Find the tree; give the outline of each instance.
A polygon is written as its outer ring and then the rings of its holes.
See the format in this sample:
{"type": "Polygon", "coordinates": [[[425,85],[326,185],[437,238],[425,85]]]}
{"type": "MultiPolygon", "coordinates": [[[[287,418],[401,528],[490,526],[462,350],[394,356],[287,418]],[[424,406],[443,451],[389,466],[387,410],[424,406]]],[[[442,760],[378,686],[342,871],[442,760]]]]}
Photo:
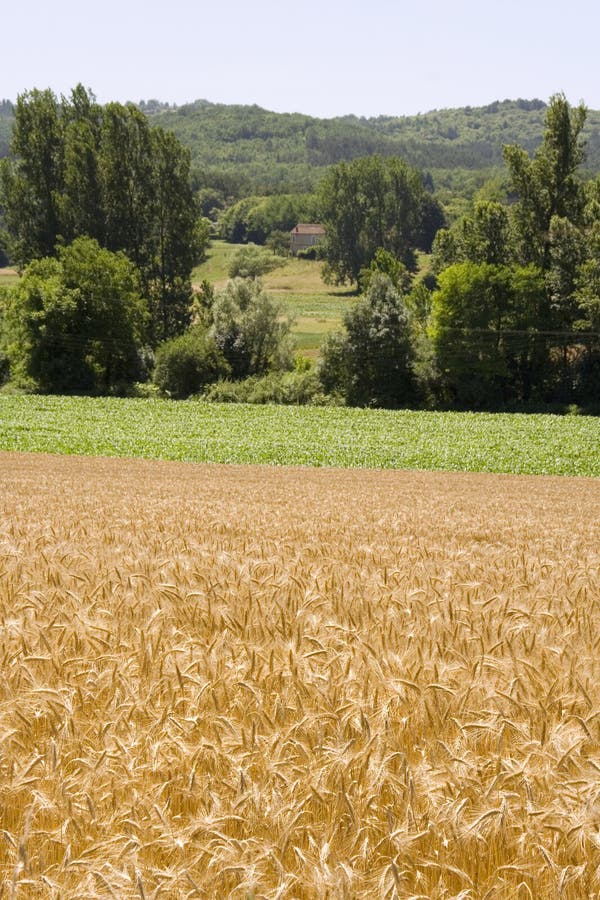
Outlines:
{"type": "Polygon", "coordinates": [[[80,392],[101,394],[118,391],[141,375],[139,352],[144,338],[147,321],[146,306],[140,295],[138,276],[126,255],[103,250],[94,239],[82,237],[58,251],[58,257],[35,260],[27,266],[20,281],[9,291],[3,326],[3,341],[12,379],[16,384],[49,393],[80,392]]]}
{"type": "Polygon", "coordinates": [[[59,104],[51,91],[34,90],[23,94],[17,99],[11,145],[14,161],[3,160],[0,172],[0,183],[2,202],[5,209],[6,226],[11,238],[9,252],[16,264],[22,265],[33,259],[51,255],[54,251],[58,236],[61,232],[59,196],[63,188],[63,153],[61,117],[59,104]]]}
{"type": "Polygon", "coordinates": [[[546,115],[546,126],[543,142],[531,159],[523,148],[515,145],[505,147],[504,154],[514,188],[519,198],[514,210],[521,260],[547,270],[550,264],[550,227],[553,217],[557,216],[577,225],[581,224],[585,201],[583,188],[576,171],[585,157],[581,136],[587,113],[584,104],[572,109],[563,94],[556,94],[550,100],[546,115]]]}
{"type": "Polygon", "coordinates": [[[387,275],[376,273],[372,277],[366,294],[344,316],[345,334],[333,334],[323,345],[319,369],[322,384],[327,393],[341,393],[348,404],[354,406],[377,406],[395,408],[415,402],[418,394],[413,368],[415,357],[410,317],[402,298],[387,275]]]}
{"type": "Polygon", "coordinates": [[[229,207],[219,218],[219,229],[223,238],[231,242],[240,243],[251,242],[263,245],[274,231],[284,231],[289,235],[290,230],[299,222],[313,222],[317,216],[316,197],[312,194],[276,194],[268,197],[253,196],[246,197],[229,207]]]}
{"type": "Polygon", "coordinates": [[[144,292],[151,304],[152,322],[150,337],[154,343],[184,330],[188,324],[191,299],[191,271],[208,239],[207,224],[199,220],[191,186],[189,154],[171,133],[150,126],[147,118],[133,105],[110,104],[99,107],[92,93],[78,84],[69,97],[58,101],[51,91],[33,91],[20,97],[16,107],[11,159],[4,162],[0,176],[0,190],[12,258],[22,267],[34,259],[55,255],[59,246],[86,234],[111,251],[124,251],[138,268],[144,292]]]}
{"type": "Polygon", "coordinates": [[[543,293],[543,273],[534,266],[522,267],[501,266],[484,263],[462,262],[448,267],[439,276],[439,289],[433,296],[431,331],[440,376],[442,396],[446,404],[470,408],[497,408],[509,402],[528,400],[535,394],[542,398],[547,346],[537,340],[535,326],[539,316],[538,304],[543,293]]]}
{"type": "Polygon", "coordinates": [[[381,248],[378,248],[369,266],[362,269],[359,276],[359,282],[363,294],[367,293],[371,282],[374,276],[379,273],[387,276],[396,290],[401,294],[405,294],[410,291],[412,283],[412,277],[406,266],[402,263],[391,253],[381,248]]]}
{"type": "Polygon", "coordinates": [[[105,244],[106,230],[100,181],[98,150],[102,121],[102,109],[96,102],[94,95],[79,85],[72,91],[70,101],[63,98],[61,106],[63,168],[63,183],[59,198],[60,207],[61,235],[66,242],[70,242],[78,236],[85,235],[96,238],[101,244],[105,244]]]}
{"type": "Polygon", "coordinates": [[[230,278],[256,278],[266,274],[281,265],[283,261],[281,257],[265,248],[252,244],[242,246],[231,256],[228,267],[228,274],[230,278]]]}
{"type": "Polygon", "coordinates": [[[146,281],[153,315],[154,338],[164,339],[182,333],[189,324],[192,298],[190,274],[194,265],[204,253],[210,226],[197,216],[189,176],[190,159],[188,150],[182,147],[173,134],[155,128],[150,134],[152,168],[151,181],[153,187],[150,210],[150,243],[152,251],[147,267],[146,281]]]}
{"type": "Polygon", "coordinates": [[[474,204],[472,212],[463,216],[451,230],[443,229],[438,231],[433,243],[433,270],[438,273],[450,265],[460,262],[488,263],[494,265],[503,265],[511,263],[515,258],[512,232],[508,208],[498,201],[480,200],[474,204]]]}
{"type": "Polygon", "coordinates": [[[293,346],[290,330],[291,322],[283,317],[281,307],[266,294],[259,279],[237,279],[230,280],[226,287],[215,299],[212,310],[213,322],[209,333],[229,363],[233,379],[262,374],[268,371],[291,368],[293,364],[293,346]]]}
{"type": "Polygon", "coordinates": [[[571,108],[563,95],[555,95],[548,105],[544,138],[532,158],[518,145],[504,148],[516,203],[508,208],[495,201],[482,201],[450,231],[440,231],[435,239],[433,268],[439,275],[440,290],[434,297],[433,334],[446,401],[463,405],[496,406],[515,401],[570,402],[576,399],[583,361],[587,367],[588,395],[591,382],[589,372],[600,371],[592,333],[583,338],[584,329],[593,330],[594,295],[597,288],[598,255],[596,237],[600,215],[600,194],[593,182],[585,187],[577,171],[584,158],[582,131],[586,116],[585,107],[571,108]]]}
{"type": "Polygon", "coordinates": [[[138,268],[147,282],[153,267],[154,248],[151,234],[154,190],[152,144],[149,127],[146,119],[140,111],[131,104],[110,103],[104,106],[99,144],[97,148],[101,198],[105,228],[105,244],[109,250],[125,252],[138,268]]]}
{"type": "Polygon", "coordinates": [[[319,196],[321,219],[326,231],[323,250],[328,276],[335,283],[357,282],[361,270],[369,265],[379,247],[389,251],[412,271],[416,264],[414,251],[419,245],[423,229],[423,218],[426,208],[422,175],[397,158],[382,159],[375,156],[336,165],[331,168],[320,185],[319,196]]]}

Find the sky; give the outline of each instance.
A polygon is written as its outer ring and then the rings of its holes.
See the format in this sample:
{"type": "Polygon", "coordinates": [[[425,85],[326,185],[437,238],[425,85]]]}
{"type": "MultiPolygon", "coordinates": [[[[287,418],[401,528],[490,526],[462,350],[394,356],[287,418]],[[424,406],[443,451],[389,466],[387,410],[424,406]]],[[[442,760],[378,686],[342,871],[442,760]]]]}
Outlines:
{"type": "Polygon", "coordinates": [[[600,109],[600,55],[598,48],[600,5],[596,0],[478,0],[411,0],[288,0],[105,0],[92,4],[83,0],[19,0],[3,9],[1,20],[0,98],[12,99],[32,88],[51,88],[57,95],[66,94],[79,82],[92,90],[100,102],[157,99],[179,105],[201,98],[217,103],[255,104],[279,112],[300,112],[321,117],[354,114],[364,116],[417,114],[435,109],[482,105],[507,98],[546,99],[561,91],[572,104],[582,100],[590,109],[600,109]]]}

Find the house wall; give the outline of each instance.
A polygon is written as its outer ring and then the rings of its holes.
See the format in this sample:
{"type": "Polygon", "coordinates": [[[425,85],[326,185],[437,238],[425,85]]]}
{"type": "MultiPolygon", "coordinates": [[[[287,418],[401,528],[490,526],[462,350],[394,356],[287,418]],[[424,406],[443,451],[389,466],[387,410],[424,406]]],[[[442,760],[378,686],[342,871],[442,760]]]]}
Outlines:
{"type": "Polygon", "coordinates": [[[291,233],[291,252],[294,254],[301,250],[317,245],[323,236],[319,234],[309,234],[301,233],[299,234],[291,233]]]}

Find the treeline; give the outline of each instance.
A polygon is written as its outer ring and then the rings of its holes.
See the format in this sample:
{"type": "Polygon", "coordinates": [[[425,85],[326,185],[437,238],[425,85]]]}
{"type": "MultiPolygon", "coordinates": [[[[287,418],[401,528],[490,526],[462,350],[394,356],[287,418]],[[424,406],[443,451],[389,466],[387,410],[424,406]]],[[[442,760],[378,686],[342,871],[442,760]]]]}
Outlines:
{"type": "MultiPolygon", "coordinates": [[[[214,104],[203,101],[160,112],[152,118],[174,131],[191,152],[193,168],[206,180],[216,170],[241,178],[244,194],[285,193],[314,190],[328,166],[370,155],[400,157],[414,167],[431,172],[436,186],[443,180],[451,192],[473,191],[466,174],[504,172],[503,145],[517,143],[532,153],[542,141],[546,103],[539,100],[500,101],[481,107],[430,111],[419,116],[363,118],[348,116],[324,120],[300,114],[279,114],[254,106],[233,106],[214,104]]],[[[591,172],[600,171],[600,112],[589,111],[584,133],[587,146],[586,169],[591,172]]]]}
{"type": "MultiPolygon", "coordinates": [[[[153,99],[137,104],[153,124],[172,131],[190,151],[196,187],[215,187],[230,202],[249,195],[308,192],[315,189],[328,166],[370,155],[401,157],[412,166],[430,172],[437,186],[443,185],[451,194],[472,197],[483,172],[487,175],[505,172],[503,146],[517,143],[531,154],[542,142],[546,104],[540,100],[497,101],[482,107],[436,110],[414,116],[344,117],[321,119],[298,113],[276,113],[254,106],[214,104],[202,99],[179,107],[153,99]]],[[[600,112],[589,111],[583,135],[587,148],[585,169],[592,173],[600,171],[600,112]]],[[[0,110],[0,156],[8,154],[9,131],[13,121],[12,105],[7,100],[0,110]]]]}
{"type": "Polygon", "coordinates": [[[428,280],[409,283],[396,255],[377,250],[369,268],[361,271],[361,281],[370,276],[363,298],[345,317],[345,331],[331,336],[324,346],[321,367],[323,383],[329,391],[339,390],[347,402],[369,405],[399,406],[419,403],[446,408],[477,409],[531,408],[574,404],[598,411],[600,396],[600,179],[583,181],[585,107],[571,108],[562,94],[549,101],[544,139],[532,157],[519,145],[505,147],[513,203],[480,200],[452,229],[439,228],[433,244],[433,271],[428,280]]]}

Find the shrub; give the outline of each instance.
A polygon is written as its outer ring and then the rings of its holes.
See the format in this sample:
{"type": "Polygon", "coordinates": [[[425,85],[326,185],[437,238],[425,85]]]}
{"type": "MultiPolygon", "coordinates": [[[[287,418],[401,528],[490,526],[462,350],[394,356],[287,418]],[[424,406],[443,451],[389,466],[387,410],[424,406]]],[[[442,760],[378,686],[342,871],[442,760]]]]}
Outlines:
{"type": "Polygon", "coordinates": [[[284,317],[281,306],[265,293],[259,280],[238,279],[229,282],[224,290],[216,297],[212,309],[212,323],[210,334],[230,365],[232,378],[238,379],[253,375],[261,375],[270,370],[290,369],[293,364],[293,339],[290,332],[291,322],[284,317]]]}
{"type": "Polygon", "coordinates": [[[228,272],[230,278],[256,278],[268,273],[282,264],[282,258],[268,250],[259,247],[253,244],[242,247],[233,254],[229,263],[228,272]]]}
{"type": "Polygon", "coordinates": [[[211,338],[198,326],[191,328],[184,334],[162,344],[156,351],[156,362],[153,379],[154,383],[165,394],[175,399],[183,399],[193,394],[201,392],[206,385],[230,374],[230,369],[224,357],[211,338]]]}
{"type": "Polygon", "coordinates": [[[229,402],[234,403],[300,405],[323,405],[330,400],[323,392],[317,373],[312,368],[308,370],[297,369],[290,372],[273,372],[261,377],[256,376],[240,381],[222,380],[208,387],[201,399],[212,402],[229,402]]]}
{"type": "Polygon", "coordinates": [[[266,247],[273,253],[279,256],[286,257],[290,255],[290,234],[287,232],[279,230],[273,230],[266,240],[266,247]]]}
{"type": "Polygon", "coordinates": [[[298,259],[314,261],[322,258],[321,250],[319,244],[314,246],[305,248],[298,251],[296,255],[298,259]]]}

